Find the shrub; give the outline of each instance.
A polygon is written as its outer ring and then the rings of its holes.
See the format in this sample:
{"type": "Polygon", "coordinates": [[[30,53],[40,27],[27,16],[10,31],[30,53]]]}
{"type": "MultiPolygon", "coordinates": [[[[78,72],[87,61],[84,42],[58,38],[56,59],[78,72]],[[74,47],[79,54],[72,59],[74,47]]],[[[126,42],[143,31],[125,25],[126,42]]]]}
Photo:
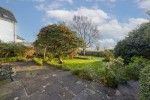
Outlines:
{"type": "Polygon", "coordinates": [[[140,100],[150,100],[150,65],[149,65],[144,68],[142,70],[140,74],[140,96],[139,94],[140,98],[139,96],[140,100]]]}
{"type": "MultiPolygon", "coordinates": [[[[103,57],[105,56],[103,52],[101,51],[85,51],[85,55],[88,56],[103,57]]],[[[83,51],[82,51],[78,54],[83,55],[83,51]]]]}
{"type": "Polygon", "coordinates": [[[101,82],[106,85],[112,87],[116,87],[117,83],[116,78],[116,76],[114,72],[110,67],[107,66],[105,67],[104,68],[100,70],[100,77],[99,75],[100,79],[99,77],[100,81],[101,82]]]}
{"type": "Polygon", "coordinates": [[[43,59],[34,57],[32,60],[39,65],[43,65],[43,59]]]}
{"type": "Polygon", "coordinates": [[[34,49],[30,48],[26,49],[23,55],[26,59],[27,58],[33,57],[33,56],[35,53],[34,49]]]}
{"type": "Polygon", "coordinates": [[[77,49],[69,53],[68,54],[69,58],[71,59],[75,58],[78,54],[79,50],[77,49]]]}
{"type": "Polygon", "coordinates": [[[16,57],[16,61],[25,61],[27,59],[24,57],[16,57]]]}
{"type": "Polygon", "coordinates": [[[135,55],[139,56],[143,56],[145,58],[150,59],[150,22],[146,22],[148,23],[144,23],[139,26],[139,27],[134,30],[130,32],[129,33],[127,37],[125,37],[125,39],[118,42],[115,48],[114,49],[114,53],[116,57],[120,56],[124,59],[125,59],[126,64],[128,64],[129,63],[131,58],[135,55]]]}
{"type": "Polygon", "coordinates": [[[87,60],[91,60],[93,58],[90,56],[77,56],[79,57],[75,57],[75,59],[87,60]]]}
{"type": "Polygon", "coordinates": [[[99,71],[100,81],[106,85],[112,87],[116,87],[118,83],[126,83],[126,79],[124,78],[122,72],[123,74],[124,62],[123,64],[123,59],[119,57],[119,58],[114,59],[109,62],[106,63],[104,68],[103,69],[99,71]]]}
{"type": "Polygon", "coordinates": [[[0,58],[0,62],[5,63],[12,62],[21,61],[25,61],[27,59],[23,57],[11,57],[9,58],[0,58]]]}
{"type": "Polygon", "coordinates": [[[79,76],[80,78],[88,80],[93,80],[93,77],[91,75],[90,70],[87,69],[89,68],[79,68],[75,70],[73,70],[73,72],[74,74],[79,76]]]}
{"type": "Polygon", "coordinates": [[[145,67],[149,62],[148,60],[142,57],[139,57],[135,56],[131,58],[131,63],[130,61],[129,66],[128,64],[125,68],[125,75],[127,79],[131,79],[138,80],[139,78],[141,69],[145,67]]]}
{"type": "Polygon", "coordinates": [[[102,61],[108,62],[114,59],[114,56],[112,52],[108,50],[106,50],[103,52],[105,56],[104,55],[104,60],[102,61]]]}
{"type": "Polygon", "coordinates": [[[28,48],[23,45],[18,43],[6,43],[0,42],[0,55],[2,58],[6,57],[10,57],[23,56],[23,54],[24,54],[26,49],[28,48]]]}

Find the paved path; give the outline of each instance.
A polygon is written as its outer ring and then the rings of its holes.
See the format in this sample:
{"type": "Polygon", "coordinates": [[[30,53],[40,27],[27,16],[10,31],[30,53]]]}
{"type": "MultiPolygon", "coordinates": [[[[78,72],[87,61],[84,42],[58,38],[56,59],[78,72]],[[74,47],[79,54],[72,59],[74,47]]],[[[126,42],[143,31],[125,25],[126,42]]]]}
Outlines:
{"type": "MultiPolygon", "coordinates": [[[[127,93],[123,91],[120,90],[122,90],[122,86],[119,87],[121,88],[115,89],[109,88],[97,83],[84,80],[81,79],[71,73],[67,71],[63,71],[59,69],[53,67],[43,66],[38,66],[33,63],[34,62],[28,61],[26,62],[21,62],[13,63],[14,69],[16,70],[16,74],[17,75],[13,76],[15,81],[13,82],[0,87],[0,100],[137,100],[136,96],[131,94],[133,94],[137,92],[137,91],[133,93],[129,94],[127,89],[127,93]]],[[[129,91],[132,92],[132,91],[133,90],[129,91]]],[[[132,81],[131,84],[133,83],[132,81]]]]}

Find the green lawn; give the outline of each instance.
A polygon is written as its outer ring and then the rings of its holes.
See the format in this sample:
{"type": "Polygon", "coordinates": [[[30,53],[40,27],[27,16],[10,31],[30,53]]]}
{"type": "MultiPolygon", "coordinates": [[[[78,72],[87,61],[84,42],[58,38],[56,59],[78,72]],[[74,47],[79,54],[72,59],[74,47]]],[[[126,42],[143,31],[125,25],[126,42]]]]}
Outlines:
{"type": "Polygon", "coordinates": [[[99,77],[100,71],[102,71],[104,62],[102,62],[103,58],[99,57],[78,57],[80,58],[70,59],[64,59],[64,64],[60,64],[62,65],[58,64],[56,61],[52,61],[48,63],[52,65],[58,66],[62,69],[64,70],[68,70],[72,72],[82,78],[90,80],[100,80],[98,79],[99,77]]]}

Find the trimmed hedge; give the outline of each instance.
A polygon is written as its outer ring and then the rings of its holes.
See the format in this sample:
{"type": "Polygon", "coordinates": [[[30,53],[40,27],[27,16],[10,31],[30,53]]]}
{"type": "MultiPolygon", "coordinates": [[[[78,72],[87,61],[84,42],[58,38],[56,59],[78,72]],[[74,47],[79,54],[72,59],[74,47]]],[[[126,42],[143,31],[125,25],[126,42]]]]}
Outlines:
{"type": "Polygon", "coordinates": [[[142,70],[140,74],[140,95],[139,99],[142,100],[150,100],[150,65],[149,65],[144,68],[142,70]]]}
{"type": "MultiPolygon", "coordinates": [[[[85,51],[85,56],[90,56],[101,57],[105,57],[105,55],[103,51],[85,51]]],[[[82,51],[78,54],[83,55],[83,51],[82,51]]]]}

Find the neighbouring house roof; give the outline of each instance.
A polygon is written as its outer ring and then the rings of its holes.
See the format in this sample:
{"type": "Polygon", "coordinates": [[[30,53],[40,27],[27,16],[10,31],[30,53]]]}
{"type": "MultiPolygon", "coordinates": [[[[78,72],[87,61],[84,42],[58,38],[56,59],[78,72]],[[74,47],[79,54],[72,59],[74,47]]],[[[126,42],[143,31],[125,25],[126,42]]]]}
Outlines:
{"type": "Polygon", "coordinates": [[[17,39],[21,40],[25,40],[25,39],[21,37],[18,35],[17,34],[17,39]]]}
{"type": "Polygon", "coordinates": [[[0,7],[0,18],[11,21],[17,22],[16,18],[15,17],[12,12],[2,7],[0,7]]]}

